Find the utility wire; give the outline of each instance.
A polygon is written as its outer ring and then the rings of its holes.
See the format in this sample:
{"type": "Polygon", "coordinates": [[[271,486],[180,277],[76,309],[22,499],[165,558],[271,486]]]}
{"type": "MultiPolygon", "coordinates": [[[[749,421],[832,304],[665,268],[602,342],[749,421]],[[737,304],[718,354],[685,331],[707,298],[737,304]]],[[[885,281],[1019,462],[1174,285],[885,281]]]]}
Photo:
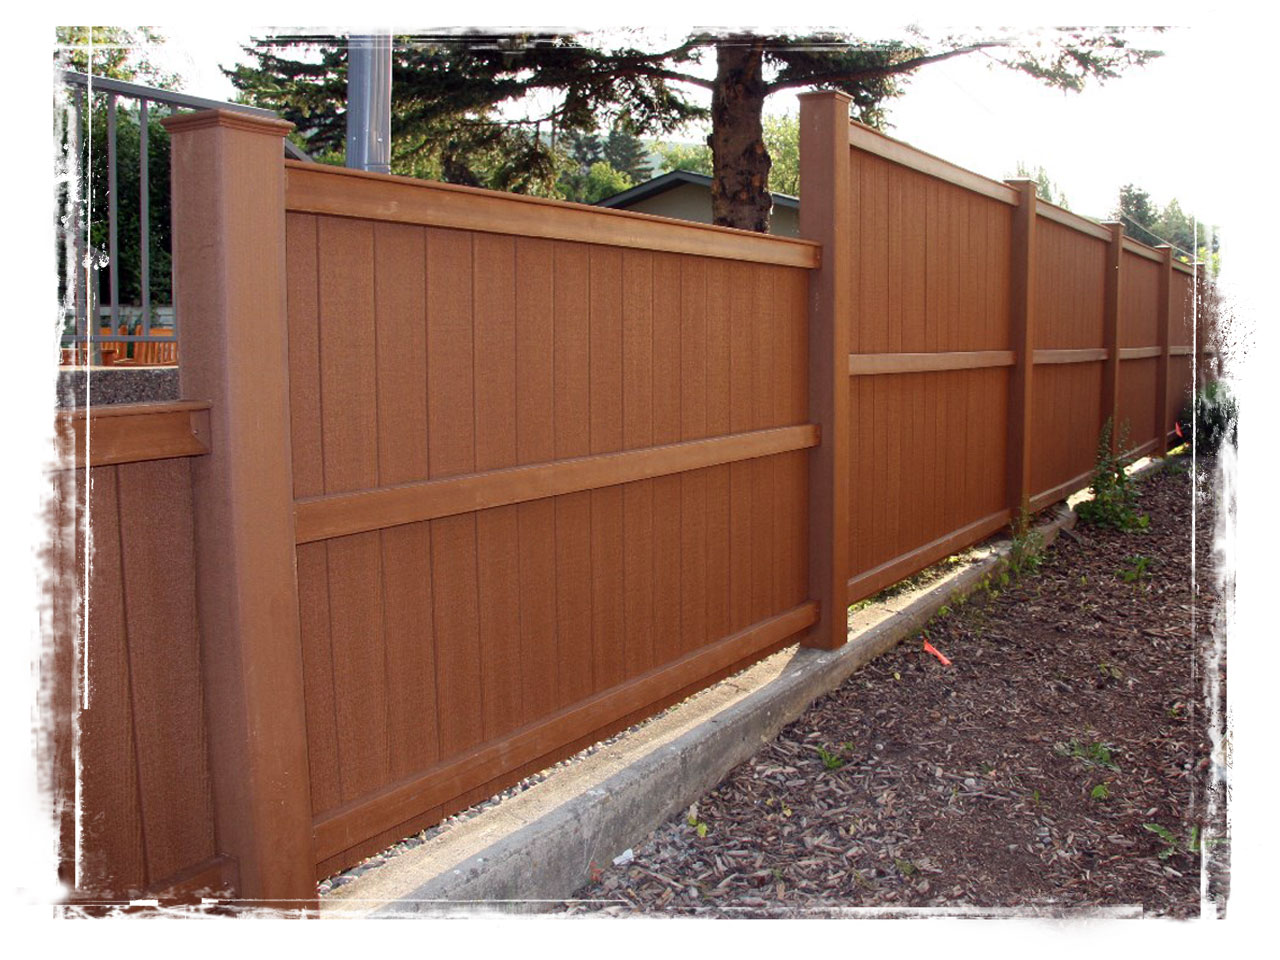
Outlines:
{"type": "Polygon", "coordinates": [[[1121,212],[1118,215],[1124,220],[1137,227],[1150,236],[1155,238],[1163,243],[1184,254],[1190,257],[1193,262],[1199,262],[1197,255],[1186,250],[1166,239],[1161,237],[1144,225],[1121,212]]]}

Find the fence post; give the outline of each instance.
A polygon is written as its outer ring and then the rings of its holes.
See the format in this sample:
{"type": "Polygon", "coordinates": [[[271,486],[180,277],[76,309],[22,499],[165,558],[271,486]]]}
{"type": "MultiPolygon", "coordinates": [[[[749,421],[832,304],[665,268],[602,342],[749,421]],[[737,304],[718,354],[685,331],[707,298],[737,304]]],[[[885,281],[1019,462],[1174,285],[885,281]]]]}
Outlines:
{"type": "Polygon", "coordinates": [[[211,401],[211,454],[192,463],[197,598],[219,852],[237,859],[240,897],[251,902],[305,907],[315,901],[315,885],[295,553],[287,372],[283,137],[292,124],[225,110],[178,114],[163,121],[171,136],[173,263],[176,312],[182,317],[181,396],[211,401]]]}
{"type": "Polygon", "coordinates": [[[820,429],[820,445],[812,450],[809,468],[809,596],[819,604],[819,620],[801,642],[805,646],[833,649],[846,643],[849,569],[849,499],[850,441],[849,326],[851,314],[852,218],[849,97],[840,93],[824,91],[800,94],[800,161],[801,173],[800,236],[822,243],[821,266],[809,276],[809,417],[820,429]]]}
{"type": "Polygon", "coordinates": [[[1033,331],[1036,257],[1037,181],[1028,179],[1009,179],[1005,181],[1019,193],[1019,204],[1015,211],[1011,241],[1011,344],[1016,361],[1011,372],[1007,453],[1007,495],[1011,513],[1011,527],[1021,533],[1023,518],[1029,514],[1031,491],[1031,415],[1034,336],[1033,331]]]}
{"type": "Polygon", "coordinates": [[[1170,245],[1160,245],[1155,248],[1161,255],[1161,268],[1157,310],[1158,314],[1158,344],[1160,351],[1157,362],[1155,422],[1157,443],[1156,454],[1163,458],[1168,453],[1168,436],[1170,425],[1168,421],[1168,403],[1171,331],[1172,318],[1171,303],[1172,297],[1173,251],[1170,245]]]}
{"type": "Polygon", "coordinates": [[[1105,281],[1104,346],[1107,352],[1103,375],[1100,426],[1109,418],[1112,425],[1110,441],[1111,454],[1119,454],[1119,376],[1120,372],[1119,335],[1124,228],[1121,222],[1103,222],[1111,231],[1107,260],[1107,269],[1105,281]]]}

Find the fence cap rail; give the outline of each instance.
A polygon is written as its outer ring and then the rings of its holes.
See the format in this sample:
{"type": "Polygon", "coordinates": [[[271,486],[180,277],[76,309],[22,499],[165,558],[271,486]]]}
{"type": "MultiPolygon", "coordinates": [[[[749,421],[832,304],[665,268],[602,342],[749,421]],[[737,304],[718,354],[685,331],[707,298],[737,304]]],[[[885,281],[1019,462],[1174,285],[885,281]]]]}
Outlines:
{"type": "Polygon", "coordinates": [[[811,269],[820,266],[821,245],[815,242],[689,221],[395,175],[286,161],[286,209],[293,212],[329,215],[629,247],[811,269]]]}
{"type": "Polygon", "coordinates": [[[1075,213],[1041,198],[1037,198],[1036,211],[1039,216],[1074,230],[1104,241],[1109,241],[1111,236],[1110,231],[1100,223],[1075,213]]]}
{"type": "Polygon", "coordinates": [[[994,180],[923,151],[903,141],[897,140],[850,118],[849,125],[849,145],[890,161],[1012,206],[1019,205],[1018,192],[1007,184],[994,180]]]}

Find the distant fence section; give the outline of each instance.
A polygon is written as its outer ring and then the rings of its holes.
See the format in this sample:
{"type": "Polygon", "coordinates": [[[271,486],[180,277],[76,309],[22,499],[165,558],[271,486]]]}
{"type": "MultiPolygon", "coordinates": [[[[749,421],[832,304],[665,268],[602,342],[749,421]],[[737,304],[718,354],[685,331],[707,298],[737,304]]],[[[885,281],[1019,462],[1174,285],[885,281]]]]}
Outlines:
{"type": "Polygon", "coordinates": [[[182,403],[60,416],[68,464],[57,474],[64,531],[87,506],[95,550],[85,634],[76,627],[84,538],[58,540],[55,669],[57,790],[84,825],[64,814],[64,875],[83,898],[231,892],[249,902],[311,904],[317,881],[790,643],[831,648],[845,642],[847,606],[1084,485],[1105,419],[1127,424],[1126,453],[1162,452],[1191,380],[1193,279],[1169,254],[1035,199],[1033,183],[990,181],[849,122],[847,98],[826,92],[801,98],[802,234],[798,241],[614,211],[281,160],[284,122],[222,110],[171,118],[175,284],[183,326],[182,403]]]}

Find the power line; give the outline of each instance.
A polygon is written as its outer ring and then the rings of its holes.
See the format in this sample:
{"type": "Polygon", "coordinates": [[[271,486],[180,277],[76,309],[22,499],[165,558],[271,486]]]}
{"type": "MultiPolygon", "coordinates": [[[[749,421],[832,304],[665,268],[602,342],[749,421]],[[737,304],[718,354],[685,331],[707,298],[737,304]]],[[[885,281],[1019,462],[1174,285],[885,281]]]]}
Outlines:
{"type": "Polygon", "coordinates": [[[1153,231],[1143,224],[1135,220],[1122,212],[1117,214],[1123,219],[1136,226],[1152,237],[1171,247],[1175,250],[1187,255],[1194,261],[1198,261],[1198,255],[1190,252],[1166,239],[1161,237],[1153,231]]]}

